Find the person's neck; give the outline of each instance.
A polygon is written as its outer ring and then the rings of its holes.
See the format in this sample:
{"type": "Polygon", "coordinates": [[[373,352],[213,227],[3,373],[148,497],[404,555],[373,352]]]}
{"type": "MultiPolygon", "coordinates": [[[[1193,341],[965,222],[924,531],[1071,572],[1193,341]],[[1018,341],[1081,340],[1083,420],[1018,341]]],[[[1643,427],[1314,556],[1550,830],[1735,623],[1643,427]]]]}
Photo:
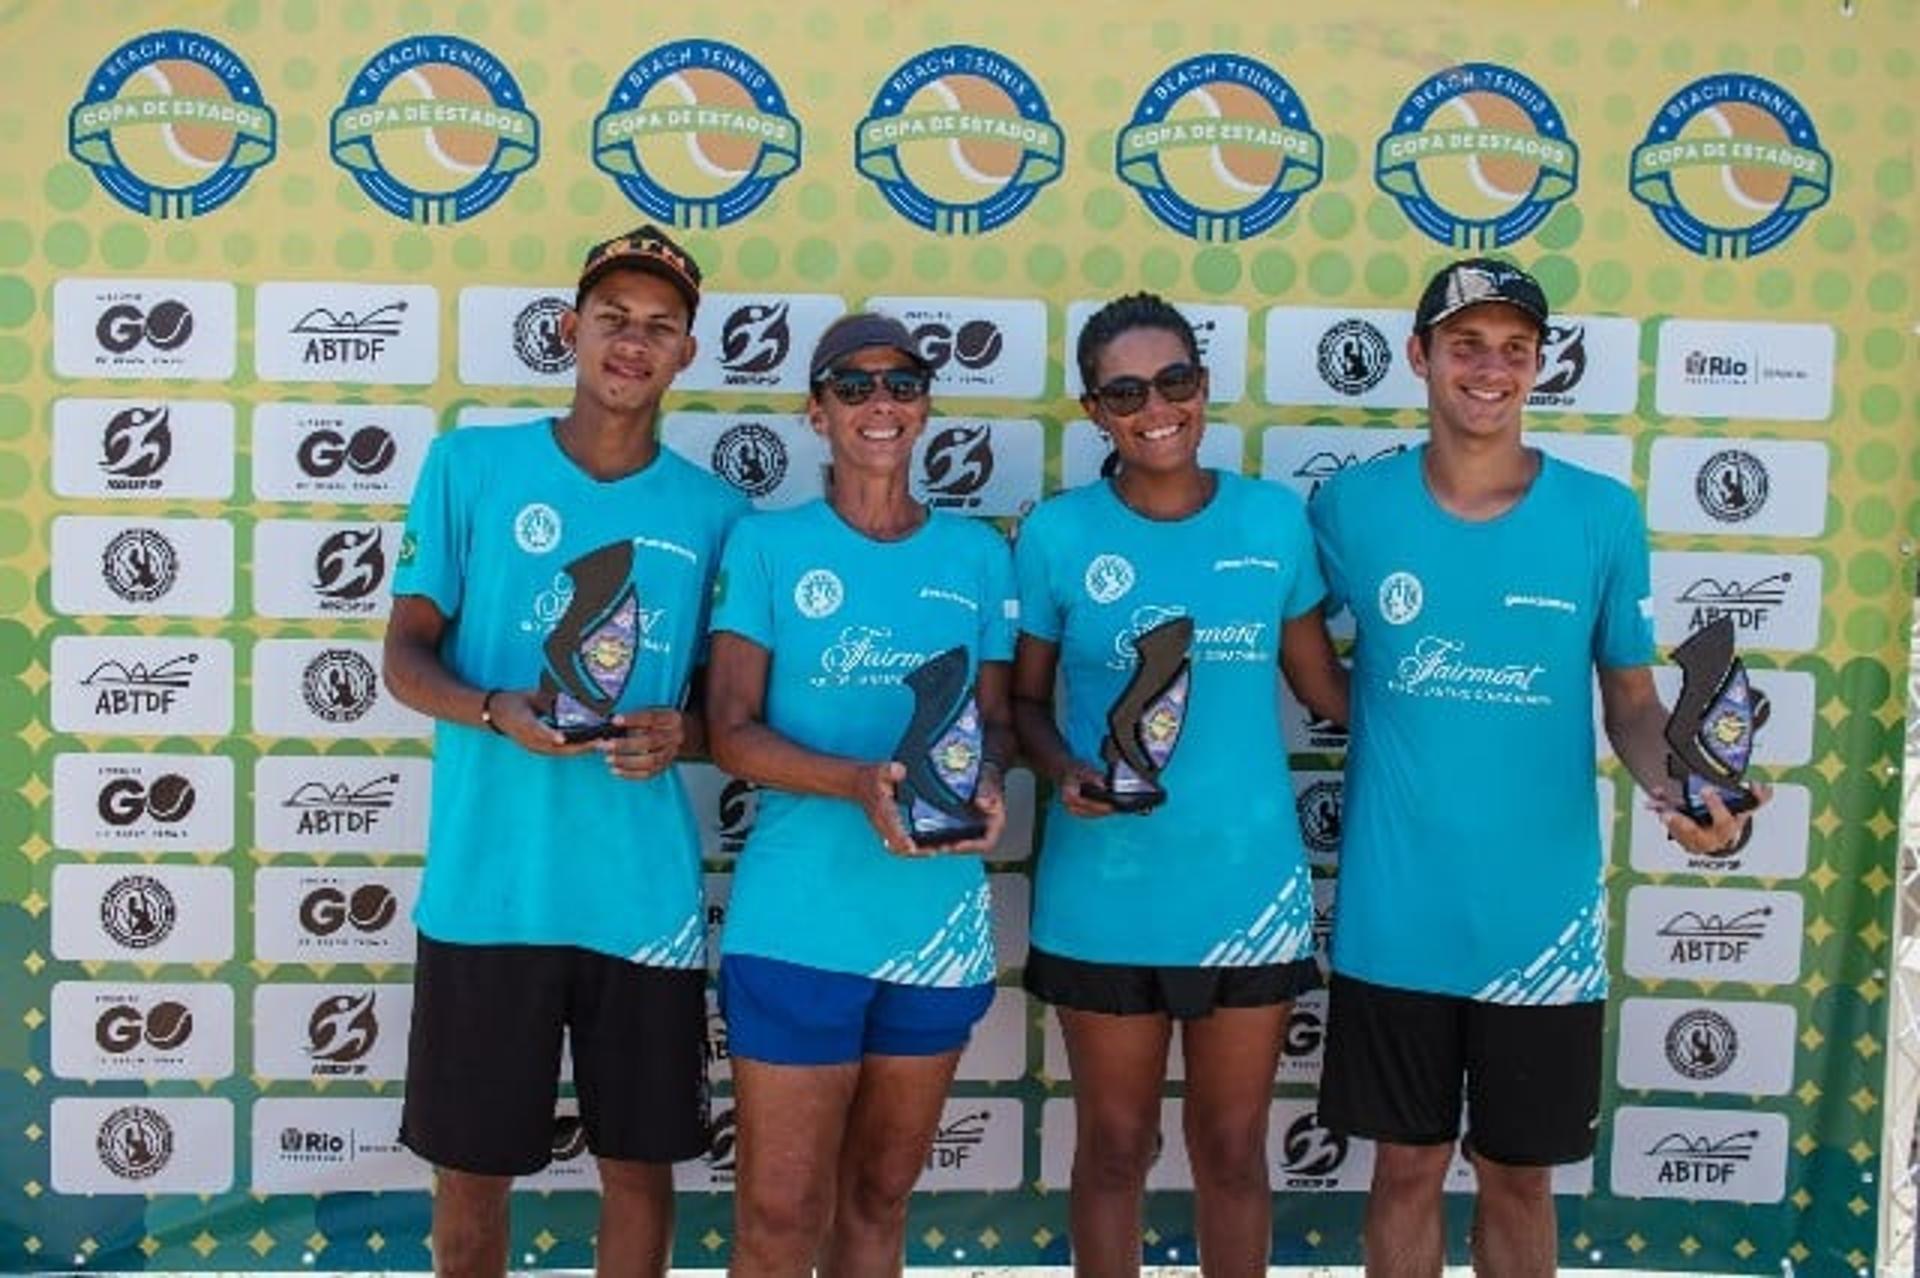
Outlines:
{"type": "Polygon", "coordinates": [[[560,449],[582,470],[597,480],[613,480],[633,474],[649,466],[660,451],[657,435],[657,402],[629,413],[613,413],[578,396],[567,414],[557,421],[554,432],[560,449]]]}
{"type": "Polygon", "coordinates": [[[1176,520],[1186,518],[1203,508],[1213,497],[1217,481],[1214,473],[1196,465],[1173,471],[1147,471],[1123,467],[1112,479],[1114,492],[1125,506],[1144,517],[1159,520],[1176,520]]]}
{"type": "Polygon", "coordinates": [[[827,499],[831,507],[842,521],[869,538],[882,541],[901,540],[915,532],[928,518],[927,509],[913,498],[898,476],[829,468],[827,499]]]}
{"type": "Polygon", "coordinates": [[[1442,509],[1459,518],[1476,521],[1491,520],[1511,509],[1524,497],[1543,467],[1542,454],[1523,445],[1518,430],[1480,438],[1437,429],[1430,431],[1428,445],[1423,454],[1423,473],[1428,490],[1442,509]]]}

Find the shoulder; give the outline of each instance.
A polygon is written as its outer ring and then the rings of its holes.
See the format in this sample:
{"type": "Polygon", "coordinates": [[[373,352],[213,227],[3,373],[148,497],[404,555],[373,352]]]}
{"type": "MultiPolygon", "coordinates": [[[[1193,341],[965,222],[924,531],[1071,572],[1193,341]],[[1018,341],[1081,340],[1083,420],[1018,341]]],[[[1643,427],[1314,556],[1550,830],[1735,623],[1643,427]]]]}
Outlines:
{"type": "Polygon", "coordinates": [[[1056,493],[1042,501],[1022,519],[1018,532],[1020,539],[1036,533],[1044,537],[1055,535],[1061,530],[1088,520],[1098,508],[1098,503],[1102,497],[1103,479],[1056,493]]]}
{"type": "Polygon", "coordinates": [[[1640,499],[1630,486],[1610,476],[1543,454],[1543,467],[1562,496],[1556,503],[1559,508],[1605,528],[1626,524],[1637,525],[1642,521],[1640,499]]]}
{"type": "Polygon", "coordinates": [[[1306,504],[1293,490],[1281,484],[1230,471],[1217,471],[1218,497],[1228,503],[1230,508],[1239,510],[1260,519],[1300,520],[1304,517],[1306,504]]]}
{"type": "Polygon", "coordinates": [[[979,556],[992,556],[1005,555],[1007,548],[1006,540],[997,528],[984,520],[942,511],[935,511],[930,513],[930,529],[934,531],[941,546],[953,547],[967,554],[979,556]]]}
{"type": "Polygon", "coordinates": [[[657,457],[663,480],[687,501],[709,509],[729,523],[741,518],[751,510],[751,504],[745,496],[722,478],[694,464],[663,444],[657,457]]]}

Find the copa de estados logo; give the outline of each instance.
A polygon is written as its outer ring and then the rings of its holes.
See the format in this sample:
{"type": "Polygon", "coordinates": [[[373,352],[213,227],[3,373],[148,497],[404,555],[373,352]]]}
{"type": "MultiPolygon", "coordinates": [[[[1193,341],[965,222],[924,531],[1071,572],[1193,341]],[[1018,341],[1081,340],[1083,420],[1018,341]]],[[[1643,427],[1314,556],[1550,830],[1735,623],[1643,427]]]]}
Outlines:
{"type": "Polygon", "coordinates": [[[1662,105],[1630,160],[1631,192],[1668,236],[1691,252],[1707,258],[1739,259],[1766,252],[1784,243],[1831,194],[1832,164],[1808,112],[1786,88],[1760,77],[1738,72],[1706,76],[1681,88],[1662,105]]]}
{"type": "Polygon", "coordinates": [[[780,182],[799,168],[802,126],[790,113],[780,86],[761,63],[736,46],[713,40],[691,39],[666,44],[641,55],[618,76],[605,107],[593,123],[593,164],[612,178],[626,198],[650,217],[680,227],[719,227],[741,220],[761,206],[780,182]]]}
{"type": "Polygon", "coordinates": [[[1199,241],[1228,242],[1260,235],[1284,218],[1322,179],[1323,144],[1296,92],[1280,73],[1260,62],[1230,53],[1210,53],[1182,60],[1150,82],[1115,144],[1116,171],[1163,225],[1199,241]]]}
{"type": "Polygon", "coordinates": [[[348,172],[370,200],[393,216],[417,223],[452,224],[488,210],[538,158],[540,129],[512,73],[501,60],[475,43],[450,35],[422,34],[396,41],[372,56],[356,74],[330,123],[330,147],[333,160],[348,172]]]}
{"type": "Polygon", "coordinates": [[[1448,68],[1421,81],[1404,99],[1375,151],[1375,181],[1414,226],[1436,241],[1457,250],[1500,248],[1529,236],[1578,185],[1578,149],[1568,134],[1564,116],[1542,87],[1520,72],[1498,64],[1475,62],[1448,68]]]}
{"type": "Polygon", "coordinates": [[[117,202],[136,213],[160,219],[186,219],[214,212],[241,192],[257,169],[274,158],[277,145],[277,119],[247,65],[232,49],[210,36],[187,30],[161,30],[129,39],[106,57],[89,79],[83,97],[69,112],[68,150],[117,202]]]}
{"type": "Polygon", "coordinates": [[[971,235],[994,230],[1024,213],[1044,186],[1060,177],[1064,161],[1064,138],[1037,83],[1014,61],[987,48],[956,44],[929,49],[910,58],[886,76],[855,132],[856,169],[874,183],[894,211],[920,228],[943,234],[971,235]]]}

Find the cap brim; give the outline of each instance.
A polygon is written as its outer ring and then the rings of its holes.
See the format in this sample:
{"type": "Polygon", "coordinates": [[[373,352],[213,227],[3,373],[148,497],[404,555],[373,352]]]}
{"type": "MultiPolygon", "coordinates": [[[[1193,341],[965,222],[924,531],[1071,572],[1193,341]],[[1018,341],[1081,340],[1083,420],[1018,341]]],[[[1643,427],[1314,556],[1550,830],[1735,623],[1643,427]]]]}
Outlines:
{"type": "Polygon", "coordinates": [[[1474,308],[1484,306],[1506,306],[1527,316],[1543,333],[1548,323],[1548,315],[1521,301],[1503,296],[1489,296],[1468,300],[1449,308],[1443,309],[1428,317],[1420,327],[1420,331],[1430,331],[1449,319],[1474,308]]]}
{"type": "Polygon", "coordinates": [[[619,271],[632,271],[651,275],[671,284],[686,303],[690,317],[697,312],[699,294],[685,279],[664,264],[645,256],[633,255],[610,259],[597,265],[582,275],[577,285],[575,306],[577,310],[593,287],[610,275],[619,271]]]}

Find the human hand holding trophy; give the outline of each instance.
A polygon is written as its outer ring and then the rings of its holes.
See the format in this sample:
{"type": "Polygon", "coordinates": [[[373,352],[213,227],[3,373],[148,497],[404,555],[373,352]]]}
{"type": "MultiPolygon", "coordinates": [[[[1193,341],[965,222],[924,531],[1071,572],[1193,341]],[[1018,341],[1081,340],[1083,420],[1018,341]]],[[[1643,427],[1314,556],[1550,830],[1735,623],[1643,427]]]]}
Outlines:
{"type": "Polygon", "coordinates": [[[1743,777],[1752,757],[1755,733],[1766,723],[1770,708],[1765,695],[1753,688],[1743,663],[1734,652],[1735,626],[1730,618],[1721,617],[1692,635],[1671,654],[1681,671],[1683,684],[1663,732],[1668,748],[1667,771],[1675,788],[1655,797],[1655,807],[1665,819],[1671,836],[1692,851],[1710,854],[1732,851],[1744,834],[1748,815],[1769,797],[1764,787],[1748,786],[1743,777]]]}
{"type": "Polygon", "coordinates": [[[1079,798],[1114,811],[1145,815],[1165,801],[1167,793],[1160,779],[1171,758],[1186,720],[1191,677],[1190,652],[1195,628],[1191,617],[1183,616],[1166,620],[1132,638],[1137,660],[1129,681],[1110,708],[1100,750],[1106,773],[1097,781],[1073,769],[1063,781],[1073,784],[1079,798]]]}
{"type": "Polygon", "coordinates": [[[893,752],[889,776],[894,817],[913,850],[984,851],[996,842],[1004,817],[998,768],[984,756],[984,731],[975,692],[969,680],[970,662],[966,647],[953,646],[915,667],[902,681],[914,696],[913,712],[893,752]]]}

